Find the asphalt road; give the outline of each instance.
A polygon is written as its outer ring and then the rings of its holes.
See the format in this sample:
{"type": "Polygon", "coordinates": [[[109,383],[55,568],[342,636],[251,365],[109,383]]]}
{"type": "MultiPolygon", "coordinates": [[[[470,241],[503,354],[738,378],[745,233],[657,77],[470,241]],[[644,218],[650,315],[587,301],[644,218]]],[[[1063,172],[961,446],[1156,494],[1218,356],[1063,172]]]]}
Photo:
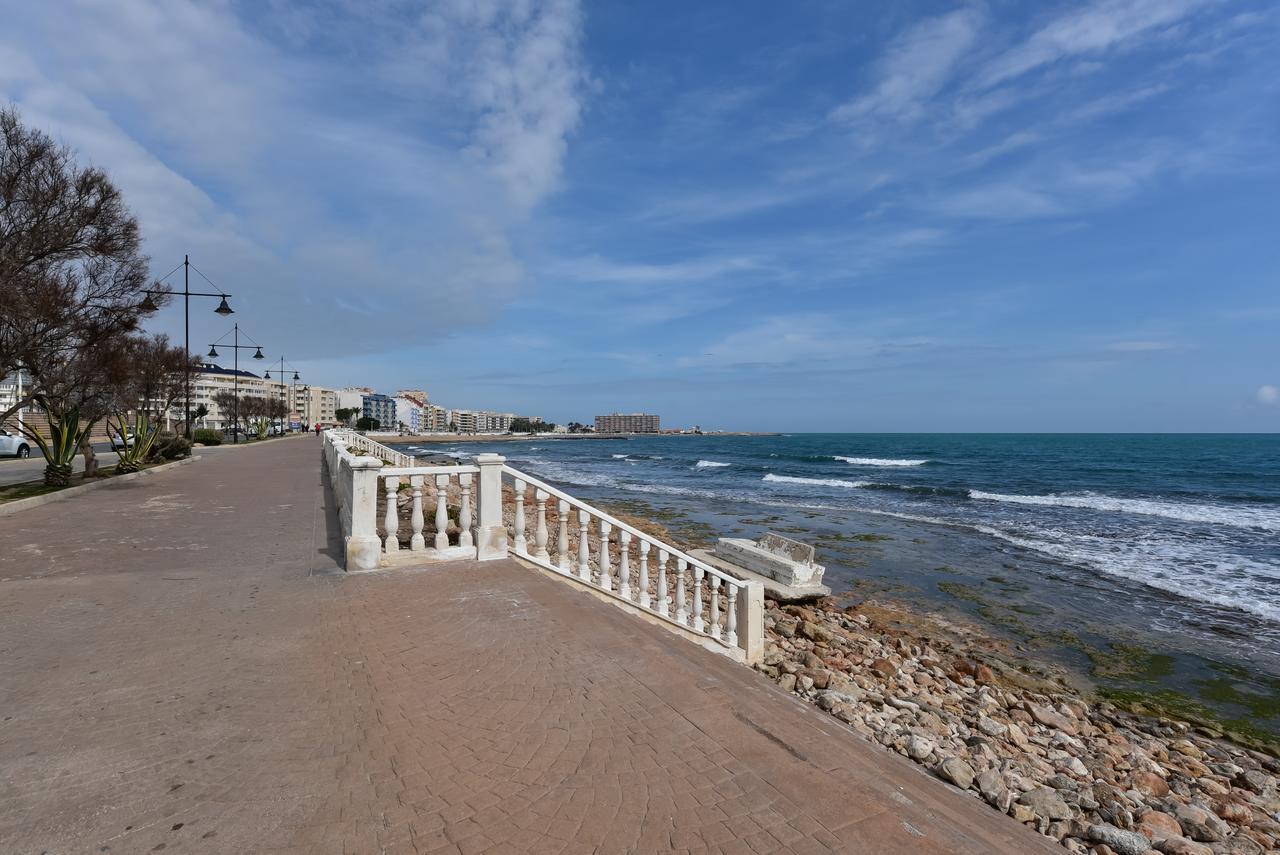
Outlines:
{"type": "MultiPolygon", "coordinates": [[[[33,457],[22,460],[10,457],[0,458],[0,486],[5,486],[42,479],[45,465],[44,459],[39,453],[38,449],[33,449],[33,457]]],[[[116,453],[101,450],[95,445],[99,465],[106,466],[114,464],[117,458],[116,453]]],[[[77,473],[83,471],[83,455],[76,455],[74,469],[77,473]]],[[[104,444],[103,448],[109,448],[104,444]]]]}

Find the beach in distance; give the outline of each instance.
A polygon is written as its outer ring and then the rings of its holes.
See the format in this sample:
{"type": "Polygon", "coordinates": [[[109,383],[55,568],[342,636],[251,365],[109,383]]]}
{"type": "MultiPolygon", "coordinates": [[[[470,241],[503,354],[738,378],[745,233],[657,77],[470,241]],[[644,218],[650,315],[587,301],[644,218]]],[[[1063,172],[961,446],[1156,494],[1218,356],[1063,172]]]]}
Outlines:
{"type": "Polygon", "coordinates": [[[1000,434],[796,434],[772,435],[635,436],[622,440],[589,437],[567,442],[544,436],[513,444],[488,438],[427,444],[419,439],[398,446],[413,453],[467,456],[488,451],[503,453],[511,464],[601,505],[656,519],[693,545],[712,544],[717,536],[749,536],[772,530],[814,544],[836,594],[890,598],[917,608],[960,614],[1007,638],[1030,656],[1050,658],[1116,701],[1140,699],[1216,718],[1274,737],[1280,734],[1280,435],[1000,434]]]}

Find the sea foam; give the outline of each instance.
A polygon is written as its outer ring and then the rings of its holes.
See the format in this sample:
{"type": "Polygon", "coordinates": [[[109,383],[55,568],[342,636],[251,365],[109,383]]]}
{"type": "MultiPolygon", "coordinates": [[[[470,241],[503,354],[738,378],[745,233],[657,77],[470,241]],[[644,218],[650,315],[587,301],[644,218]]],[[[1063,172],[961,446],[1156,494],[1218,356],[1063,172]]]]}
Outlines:
{"type": "Polygon", "coordinates": [[[930,462],[926,459],[894,459],[838,456],[834,456],[834,459],[853,465],[884,467],[910,467],[923,465],[930,462]]]}
{"type": "Polygon", "coordinates": [[[1096,494],[1063,495],[1059,494],[1037,495],[1003,494],[969,490],[970,499],[1028,505],[1067,507],[1153,516],[1188,522],[1230,526],[1238,528],[1253,528],[1271,531],[1280,531],[1280,510],[1209,504],[1182,503],[1145,499],[1129,499],[1096,494]]]}
{"type": "Polygon", "coordinates": [[[696,463],[694,468],[700,469],[711,468],[719,468],[731,466],[730,463],[721,462],[709,460],[700,460],[696,463]]]}
{"type": "Polygon", "coordinates": [[[849,488],[854,489],[868,486],[873,482],[843,480],[839,479],[819,479],[777,475],[769,473],[763,476],[762,481],[769,482],[795,484],[809,486],[824,486],[849,488]]]}

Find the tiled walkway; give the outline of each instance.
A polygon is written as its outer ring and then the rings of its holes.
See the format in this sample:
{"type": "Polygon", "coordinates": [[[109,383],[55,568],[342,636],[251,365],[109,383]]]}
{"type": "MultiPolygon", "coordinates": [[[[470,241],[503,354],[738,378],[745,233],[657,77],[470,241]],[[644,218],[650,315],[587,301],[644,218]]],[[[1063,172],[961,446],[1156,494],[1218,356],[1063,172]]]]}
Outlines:
{"type": "Polygon", "coordinates": [[[515,563],[459,564],[346,577],[336,568],[316,443],[308,438],[213,454],[196,464],[0,520],[0,850],[6,853],[157,852],[805,852],[922,853],[1058,852],[1039,837],[856,736],[751,672],[515,563]]]}

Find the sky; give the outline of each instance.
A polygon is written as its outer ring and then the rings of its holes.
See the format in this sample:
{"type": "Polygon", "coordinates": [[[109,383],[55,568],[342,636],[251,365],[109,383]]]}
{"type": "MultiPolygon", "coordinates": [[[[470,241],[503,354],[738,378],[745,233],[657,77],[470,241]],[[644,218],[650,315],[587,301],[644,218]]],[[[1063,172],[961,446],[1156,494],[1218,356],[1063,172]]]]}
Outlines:
{"type": "MultiPolygon", "coordinates": [[[[202,352],[238,320],[244,333],[316,385],[424,388],[444,406],[498,409],[564,422],[615,411],[659,412],[665,426],[800,431],[1280,431],[1280,6],[1261,0],[1133,0],[1129,2],[637,3],[552,0],[249,2],[0,0],[0,99],[113,176],[140,222],[156,278],[189,257],[237,309],[227,321],[193,302],[192,350],[202,352]]],[[[150,326],[181,339],[181,309],[167,307],[150,326]]]]}

